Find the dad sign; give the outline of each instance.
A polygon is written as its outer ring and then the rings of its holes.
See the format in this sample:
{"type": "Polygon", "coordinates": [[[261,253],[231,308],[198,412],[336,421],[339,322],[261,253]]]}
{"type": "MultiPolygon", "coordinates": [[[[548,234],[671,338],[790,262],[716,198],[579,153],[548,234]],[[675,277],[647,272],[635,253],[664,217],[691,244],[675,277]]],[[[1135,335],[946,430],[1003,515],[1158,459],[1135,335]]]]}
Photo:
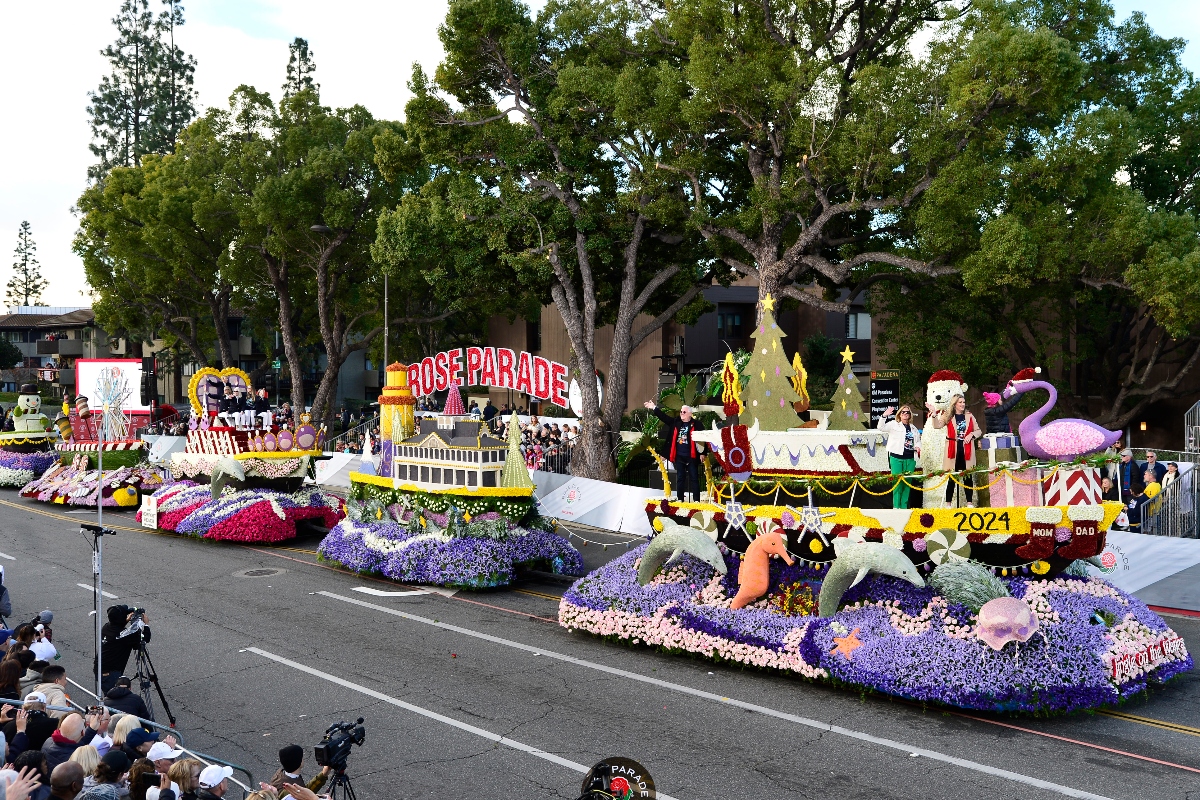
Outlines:
{"type": "Polygon", "coordinates": [[[483,347],[470,347],[448,350],[408,366],[408,380],[414,396],[422,396],[447,389],[451,383],[461,386],[486,386],[510,389],[530,395],[540,400],[547,400],[564,408],[568,407],[567,366],[523,351],[518,354],[507,348],[483,347]]]}

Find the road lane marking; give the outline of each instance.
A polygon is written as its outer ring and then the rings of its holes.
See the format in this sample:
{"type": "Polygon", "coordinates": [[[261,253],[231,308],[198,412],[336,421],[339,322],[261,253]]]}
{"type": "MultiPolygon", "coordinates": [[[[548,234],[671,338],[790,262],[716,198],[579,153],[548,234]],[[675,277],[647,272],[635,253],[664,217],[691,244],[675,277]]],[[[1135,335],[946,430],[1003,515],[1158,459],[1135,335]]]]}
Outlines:
{"type": "MultiPolygon", "coordinates": [[[[541,749],[404,701],[278,655],[273,654],[256,647],[247,647],[244,652],[253,653],[318,678],[469,733],[570,769],[585,775],[592,768],[541,749]]],[[[657,796],[666,800],[676,800],[670,796],[658,791],[657,796]]]]}
{"type": "Polygon", "coordinates": [[[12,556],[4,553],[0,553],[0,558],[1,558],[9,560],[17,560],[12,556]]]}
{"type": "Polygon", "coordinates": [[[383,597],[395,597],[425,595],[430,593],[425,590],[388,591],[365,587],[355,587],[353,591],[374,596],[383,597]]]}
{"type": "MultiPolygon", "coordinates": [[[[76,585],[89,591],[90,592],[95,593],[95,588],[91,585],[81,583],[77,583],[76,585]]],[[[118,596],[102,590],[101,595],[106,598],[111,599],[118,599],[118,596]]]]}
{"type": "Polygon", "coordinates": [[[512,591],[519,593],[553,601],[555,602],[559,602],[563,599],[561,595],[554,595],[521,588],[514,588],[512,591]]]}
{"type": "Polygon", "coordinates": [[[926,758],[1042,789],[1065,796],[1087,800],[1110,800],[1103,796],[992,766],[843,727],[723,696],[717,694],[593,662],[453,625],[395,609],[385,607],[326,591],[320,591],[316,594],[449,631],[594,670],[745,710],[808,727],[910,754],[915,753],[926,758]]]}
{"type": "Polygon", "coordinates": [[[1123,720],[1129,721],[1195,736],[1200,736],[1200,728],[1193,727],[1160,719],[1144,717],[1117,711],[1101,710],[1096,713],[1123,720]]]}

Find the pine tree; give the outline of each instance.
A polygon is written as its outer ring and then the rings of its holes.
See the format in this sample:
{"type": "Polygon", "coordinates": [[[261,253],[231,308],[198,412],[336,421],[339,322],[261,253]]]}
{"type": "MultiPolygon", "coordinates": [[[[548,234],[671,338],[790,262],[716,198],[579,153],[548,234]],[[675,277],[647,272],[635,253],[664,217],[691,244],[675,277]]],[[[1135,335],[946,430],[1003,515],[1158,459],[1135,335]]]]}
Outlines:
{"type": "Polygon", "coordinates": [[[859,389],[859,380],[852,370],[852,361],[854,354],[847,345],[841,354],[844,366],[837,382],[837,386],[831,398],[833,406],[827,427],[831,430],[866,430],[865,422],[866,418],[861,406],[865,399],[859,389]]]}
{"type": "Polygon", "coordinates": [[[514,411],[508,420],[507,431],[508,447],[499,485],[504,488],[533,488],[534,484],[530,476],[520,447],[522,438],[520,418],[514,411]]]}
{"type": "Polygon", "coordinates": [[[118,14],[112,21],[118,32],[117,40],[101,52],[111,64],[111,73],[102,79],[97,90],[88,94],[91,101],[88,110],[93,137],[90,148],[100,162],[89,169],[89,178],[99,179],[115,166],[133,166],[145,153],[171,153],[177,135],[195,116],[193,83],[195,59],[183,53],[174,43],[175,28],[184,23],[183,10],[178,0],[162,0],[167,9],[156,20],[147,0],[124,0],[118,14]]]}
{"type": "Polygon", "coordinates": [[[40,272],[40,265],[35,256],[36,245],[32,238],[30,223],[24,220],[19,227],[17,247],[14,252],[13,275],[7,285],[6,301],[9,305],[20,306],[43,305],[41,293],[47,285],[40,272]]]}
{"type": "Polygon", "coordinates": [[[285,98],[307,89],[319,92],[319,84],[315,83],[312,76],[315,72],[315,61],[306,40],[297,36],[289,46],[290,56],[283,90],[285,98]]]}
{"type": "Polygon", "coordinates": [[[800,399],[792,384],[793,371],[781,342],[785,335],[776,322],[773,313],[775,300],[768,294],[762,302],[762,312],[759,324],[751,335],[755,342],[751,357],[745,369],[749,379],[742,399],[744,408],[742,423],[750,425],[755,418],[762,430],[783,431],[801,424],[792,404],[800,399]]]}

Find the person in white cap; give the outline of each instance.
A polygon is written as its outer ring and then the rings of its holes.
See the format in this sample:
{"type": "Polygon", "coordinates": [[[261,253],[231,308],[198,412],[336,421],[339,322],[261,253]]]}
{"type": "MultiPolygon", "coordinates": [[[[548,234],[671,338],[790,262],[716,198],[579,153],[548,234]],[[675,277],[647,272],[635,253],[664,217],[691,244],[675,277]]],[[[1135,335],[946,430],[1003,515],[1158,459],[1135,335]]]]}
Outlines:
{"type": "Polygon", "coordinates": [[[199,779],[199,789],[196,796],[198,800],[210,800],[214,798],[222,798],[226,793],[228,789],[227,779],[233,774],[233,769],[227,766],[214,764],[207,767],[201,772],[199,779]]]}
{"type": "MultiPolygon", "coordinates": [[[[156,742],[151,747],[145,757],[154,764],[156,773],[161,776],[166,776],[175,760],[185,753],[179,749],[173,749],[164,742],[156,742]]],[[[160,785],[149,787],[146,792],[146,800],[159,800],[160,793],[164,787],[160,785]]],[[[181,793],[180,787],[173,781],[169,781],[169,787],[177,799],[181,793]]]]}
{"type": "Polygon", "coordinates": [[[49,662],[58,658],[58,651],[49,639],[46,637],[44,624],[39,623],[34,626],[35,634],[35,639],[30,645],[30,649],[35,655],[35,659],[49,662]]]}

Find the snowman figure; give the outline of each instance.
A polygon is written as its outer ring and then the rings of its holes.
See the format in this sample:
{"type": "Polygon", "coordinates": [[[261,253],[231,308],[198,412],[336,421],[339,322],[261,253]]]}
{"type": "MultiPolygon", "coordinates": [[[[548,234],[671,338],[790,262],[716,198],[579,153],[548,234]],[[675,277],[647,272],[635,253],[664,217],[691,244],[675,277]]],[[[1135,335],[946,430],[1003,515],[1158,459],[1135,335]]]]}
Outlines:
{"type": "Polygon", "coordinates": [[[35,433],[44,433],[49,429],[52,423],[48,417],[40,411],[41,401],[35,384],[22,384],[16,405],[13,410],[14,424],[14,432],[35,433]]]}

